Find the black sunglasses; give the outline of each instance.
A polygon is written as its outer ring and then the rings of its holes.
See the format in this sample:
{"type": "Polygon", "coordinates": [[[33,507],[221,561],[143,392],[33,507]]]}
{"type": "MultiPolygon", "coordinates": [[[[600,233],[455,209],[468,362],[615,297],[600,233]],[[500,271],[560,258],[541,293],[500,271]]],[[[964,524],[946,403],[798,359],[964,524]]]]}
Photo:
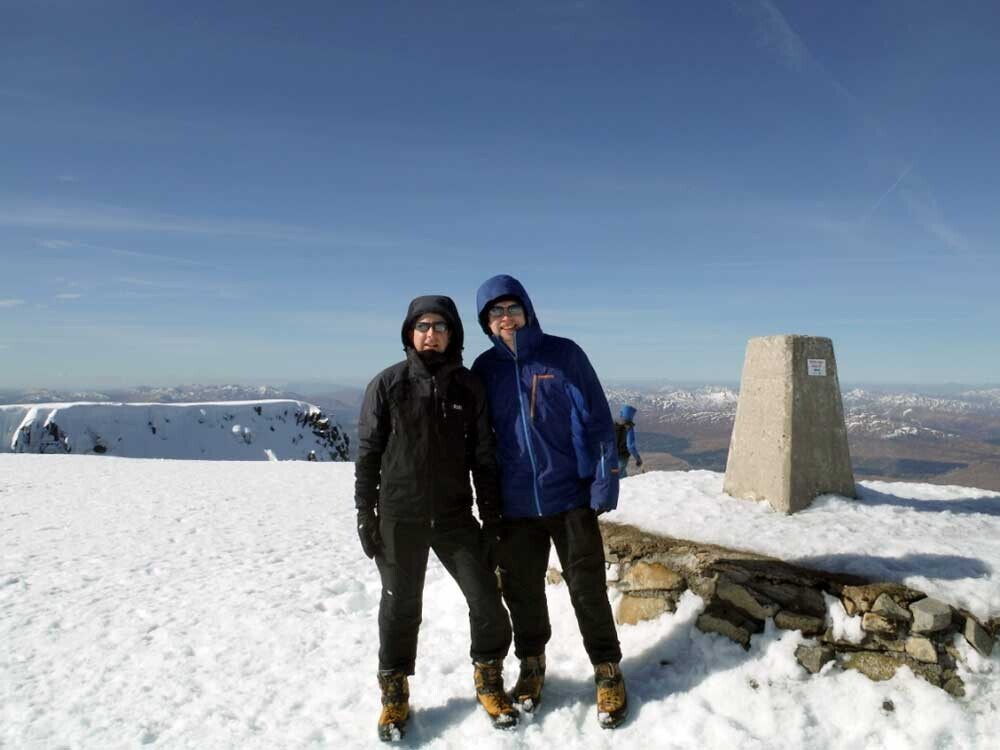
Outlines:
{"type": "Polygon", "coordinates": [[[508,305],[497,305],[491,306],[488,310],[489,319],[498,319],[506,315],[513,317],[524,314],[524,306],[519,303],[513,303],[508,305]]]}
{"type": "Polygon", "coordinates": [[[447,322],[442,321],[432,322],[421,321],[414,324],[414,329],[419,332],[425,333],[432,329],[438,333],[443,333],[448,331],[449,327],[447,322]]]}

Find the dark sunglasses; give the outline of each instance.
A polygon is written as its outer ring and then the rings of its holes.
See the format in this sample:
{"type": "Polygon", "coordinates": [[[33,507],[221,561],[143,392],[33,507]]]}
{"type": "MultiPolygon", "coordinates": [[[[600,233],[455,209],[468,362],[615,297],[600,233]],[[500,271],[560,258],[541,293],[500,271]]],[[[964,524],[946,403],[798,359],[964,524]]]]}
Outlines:
{"type": "Polygon", "coordinates": [[[449,327],[447,322],[441,321],[431,323],[431,322],[420,321],[414,325],[414,329],[419,332],[425,333],[432,329],[438,333],[444,333],[448,331],[449,327]]]}
{"type": "Polygon", "coordinates": [[[501,305],[497,305],[491,306],[488,310],[489,319],[498,319],[507,315],[512,317],[524,314],[524,306],[519,303],[514,303],[505,306],[501,305]]]}

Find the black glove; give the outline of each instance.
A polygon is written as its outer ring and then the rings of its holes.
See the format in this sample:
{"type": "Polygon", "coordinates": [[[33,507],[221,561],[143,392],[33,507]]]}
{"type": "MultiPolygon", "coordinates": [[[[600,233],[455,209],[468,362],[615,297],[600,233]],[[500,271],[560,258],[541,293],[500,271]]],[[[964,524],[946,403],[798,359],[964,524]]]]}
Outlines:
{"type": "Polygon", "coordinates": [[[489,570],[493,571],[497,568],[499,560],[499,551],[501,540],[501,531],[502,525],[500,520],[491,520],[483,523],[481,534],[481,540],[485,562],[489,570]]]}
{"type": "Polygon", "coordinates": [[[638,467],[642,467],[643,463],[643,460],[640,458],[636,458],[636,466],[638,467]]]}
{"type": "Polygon", "coordinates": [[[382,540],[379,529],[378,518],[374,509],[360,509],[357,515],[357,528],[359,537],[364,554],[369,558],[373,558],[382,551],[382,540]]]}

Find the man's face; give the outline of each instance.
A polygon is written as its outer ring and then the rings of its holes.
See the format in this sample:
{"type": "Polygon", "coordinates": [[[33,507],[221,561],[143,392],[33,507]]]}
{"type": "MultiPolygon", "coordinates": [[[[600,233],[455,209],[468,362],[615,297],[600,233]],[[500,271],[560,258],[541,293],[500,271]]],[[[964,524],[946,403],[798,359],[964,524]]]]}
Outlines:
{"type": "Polygon", "coordinates": [[[519,300],[507,298],[495,301],[488,309],[488,325],[493,335],[498,336],[509,348],[513,348],[515,332],[526,325],[526,317],[523,305],[519,300]]]}
{"type": "Polygon", "coordinates": [[[418,352],[431,351],[444,352],[447,348],[450,341],[450,333],[445,318],[435,313],[429,313],[421,316],[415,323],[412,333],[414,349],[418,352]],[[436,330],[443,327],[443,330],[436,330]]]}

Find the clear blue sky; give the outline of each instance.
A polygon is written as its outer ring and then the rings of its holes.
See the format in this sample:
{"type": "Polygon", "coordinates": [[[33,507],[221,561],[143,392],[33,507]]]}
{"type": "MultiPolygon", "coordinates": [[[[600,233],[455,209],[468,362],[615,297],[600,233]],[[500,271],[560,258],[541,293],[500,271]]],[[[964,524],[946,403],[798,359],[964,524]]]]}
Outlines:
{"type": "Polygon", "coordinates": [[[748,337],[800,332],[834,339],[843,382],[998,382],[1000,376],[1000,5],[989,2],[547,2],[83,2],[7,3],[0,39],[0,386],[27,386],[323,379],[362,382],[400,356],[399,323],[411,296],[441,292],[455,297],[467,327],[467,363],[487,344],[474,320],[475,287],[495,272],[516,274],[532,294],[544,329],[581,342],[604,379],[737,382],[748,337]]]}

